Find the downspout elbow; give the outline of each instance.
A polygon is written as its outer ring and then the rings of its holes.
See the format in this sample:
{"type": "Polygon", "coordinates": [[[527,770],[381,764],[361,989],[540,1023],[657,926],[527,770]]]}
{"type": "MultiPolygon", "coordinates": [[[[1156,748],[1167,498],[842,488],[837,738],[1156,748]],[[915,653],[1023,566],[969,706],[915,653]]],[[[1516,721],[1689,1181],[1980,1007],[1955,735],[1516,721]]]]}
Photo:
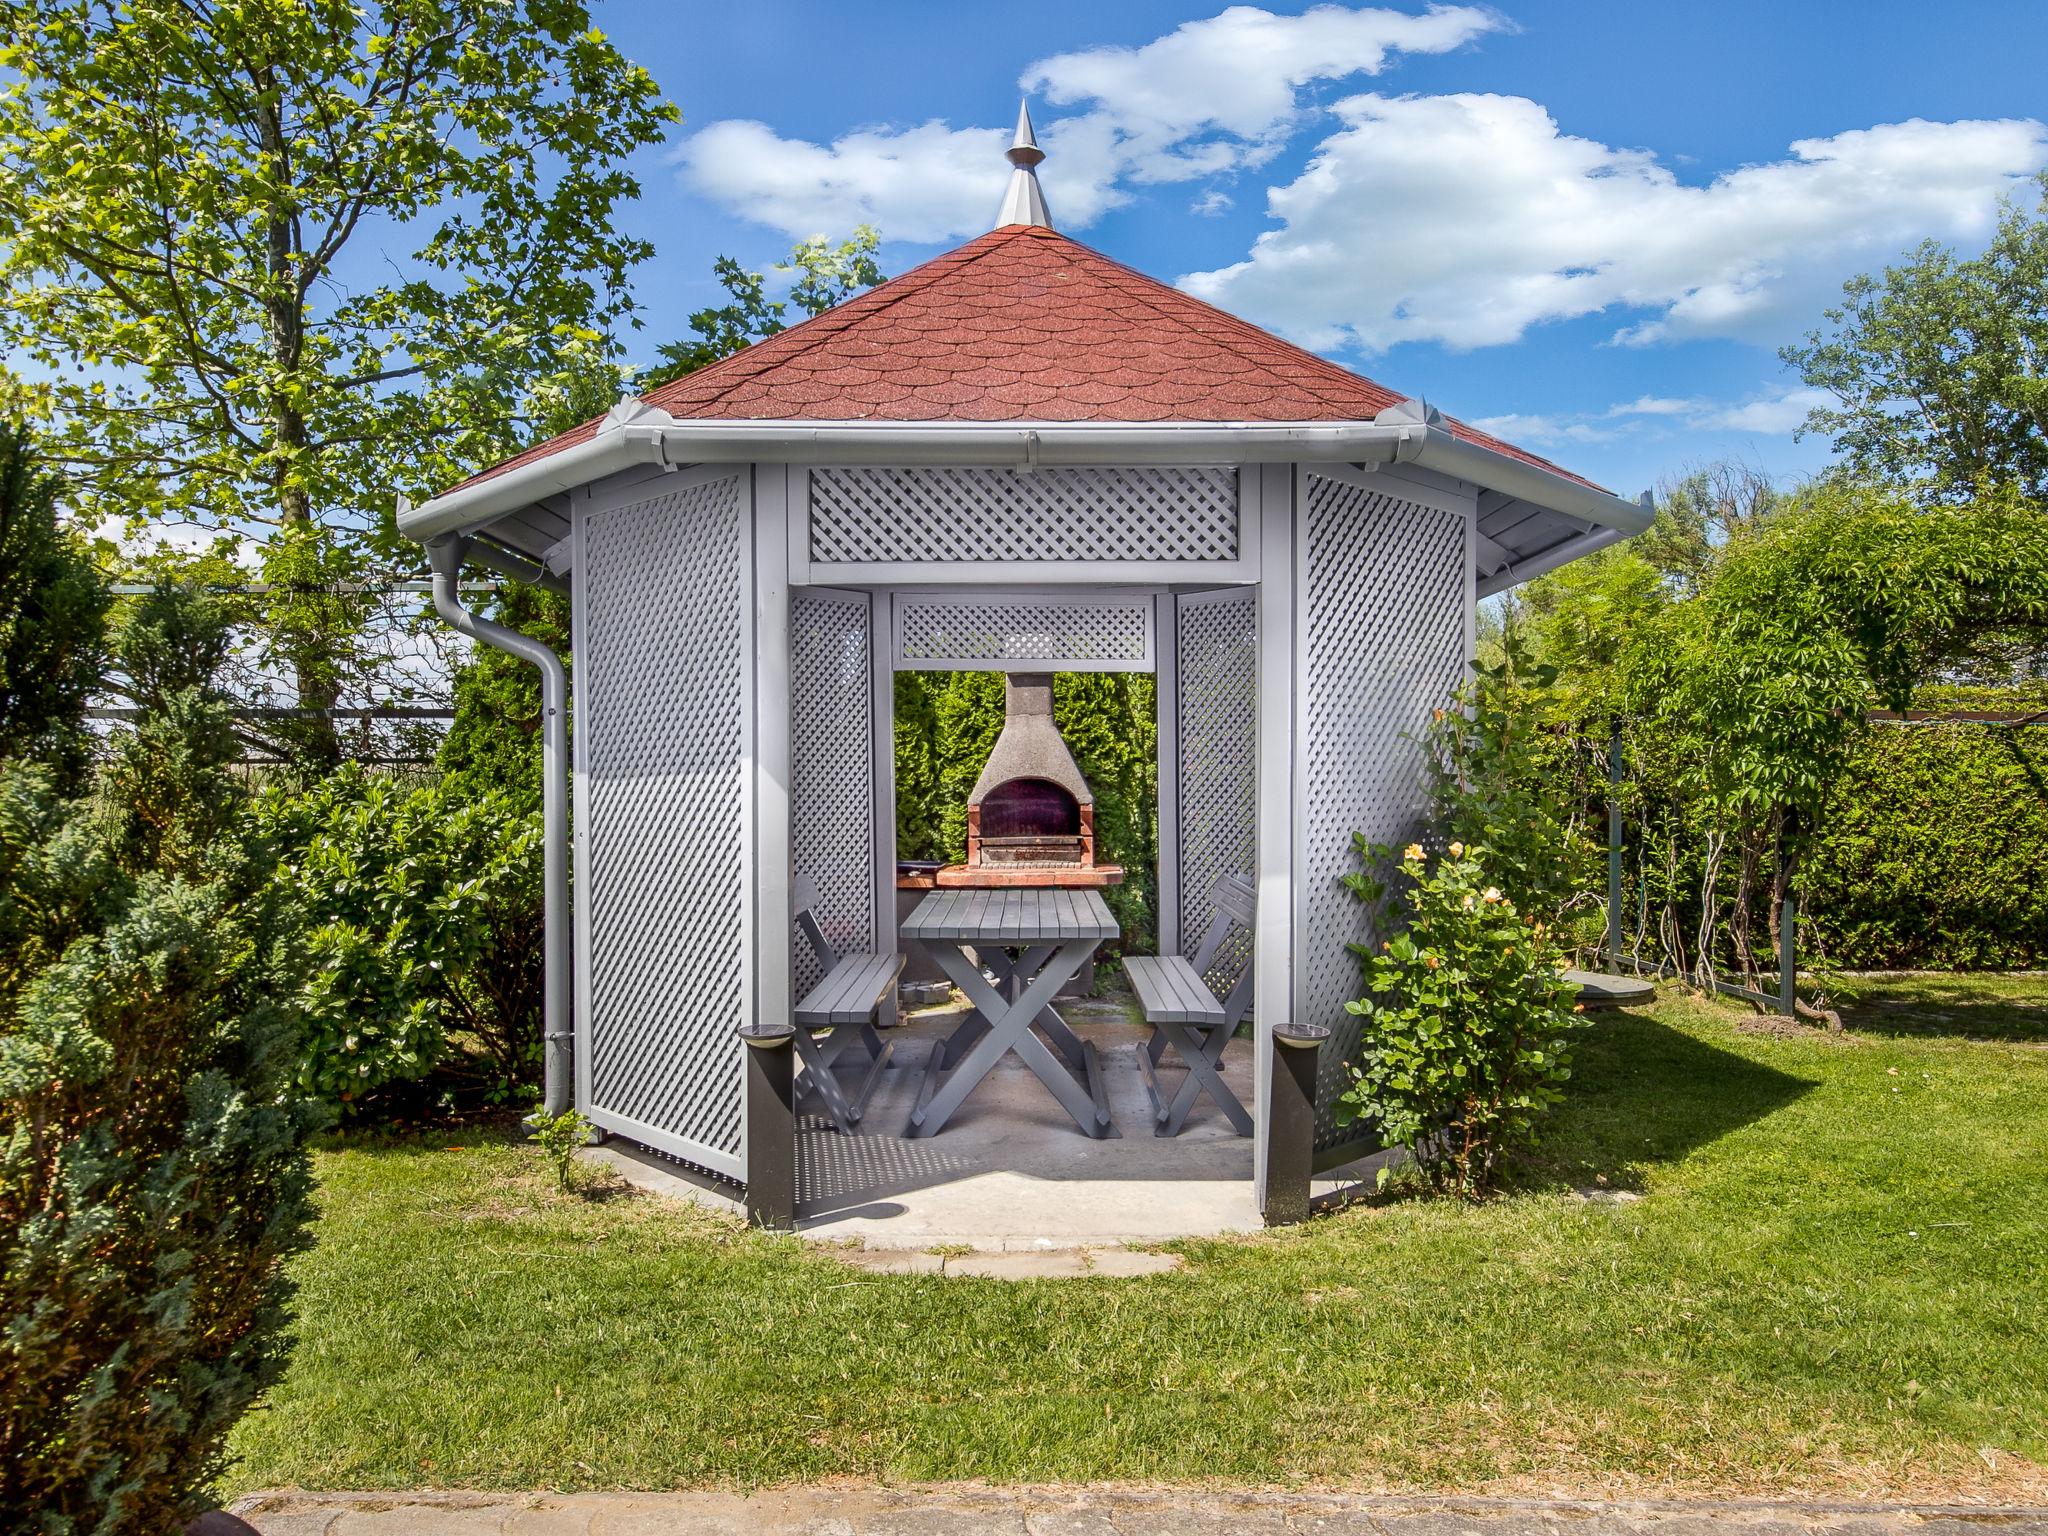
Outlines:
{"type": "Polygon", "coordinates": [[[543,642],[466,609],[459,599],[459,576],[468,540],[450,535],[425,546],[432,573],[432,600],[436,613],[461,634],[537,667],[542,684],[544,911],[543,1111],[553,1117],[567,1112],[573,1104],[573,1024],[569,914],[569,852],[567,672],[559,656],[543,642]]]}

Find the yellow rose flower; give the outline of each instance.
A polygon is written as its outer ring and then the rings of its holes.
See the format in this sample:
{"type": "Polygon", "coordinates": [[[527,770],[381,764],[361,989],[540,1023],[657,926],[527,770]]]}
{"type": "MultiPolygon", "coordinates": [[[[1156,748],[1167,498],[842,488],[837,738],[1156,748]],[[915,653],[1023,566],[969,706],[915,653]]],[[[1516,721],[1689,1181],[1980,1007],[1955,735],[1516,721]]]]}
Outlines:
{"type": "Polygon", "coordinates": [[[1419,843],[1411,843],[1403,852],[1403,860],[1408,861],[1421,861],[1424,857],[1424,850],[1419,843]]]}
{"type": "Polygon", "coordinates": [[[1449,845],[1448,852],[1452,858],[1462,858],[1465,851],[1464,845],[1460,842],[1454,842],[1449,845]]]}

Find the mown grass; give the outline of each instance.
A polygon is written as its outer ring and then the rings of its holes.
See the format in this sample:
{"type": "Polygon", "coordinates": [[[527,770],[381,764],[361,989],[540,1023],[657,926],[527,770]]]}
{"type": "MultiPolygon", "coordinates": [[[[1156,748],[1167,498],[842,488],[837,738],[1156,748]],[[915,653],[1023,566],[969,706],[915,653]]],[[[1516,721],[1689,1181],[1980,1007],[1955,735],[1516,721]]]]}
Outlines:
{"type": "MultiPolygon", "coordinates": [[[[527,1147],[462,1135],[339,1143],[321,1153],[321,1241],[298,1262],[300,1342],[289,1377],[238,1433],[238,1487],[662,1487],[839,1478],[1208,1481],[1418,1488],[1811,1492],[1849,1495],[2040,1496],[2048,1436],[2048,1049],[1956,1024],[1835,1037],[1745,1034],[1736,1008],[1675,997],[1590,1026],[1570,1106],[1519,1191],[1479,1208],[1408,1201],[1354,1209],[1289,1232],[1184,1245],[1186,1271],[1147,1279],[1030,1282],[879,1276],[646,1196],[559,1197],[527,1147]],[[1571,1192],[1603,1180],[1643,1199],[1590,1203],[1571,1192]]],[[[2048,985],[2001,994],[1998,1007],[2032,1009],[2048,985]]]]}

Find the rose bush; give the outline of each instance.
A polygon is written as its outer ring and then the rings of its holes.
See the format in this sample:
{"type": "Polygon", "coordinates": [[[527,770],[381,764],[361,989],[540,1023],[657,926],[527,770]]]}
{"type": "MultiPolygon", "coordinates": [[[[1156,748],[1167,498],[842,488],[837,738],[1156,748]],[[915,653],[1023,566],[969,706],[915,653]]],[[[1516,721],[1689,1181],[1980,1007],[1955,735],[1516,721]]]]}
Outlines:
{"type": "Polygon", "coordinates": [[[1570,1077],[1570,1038],[1579,1021],[1574,986],[1563,977],[1567,961],[1547,923],[1523,914],[1490,880],[1482,851],[1454,841],[1434,863],[1419,843],[1396,852],[1354,837],[1366,869],[1345,878],[1356,895],[1376,907],[1380,946],[1350,945],[1363,961],[1367,996],[1346,1005],[1363,1023],[1359,1052],[1339,1114],[1375,1123],[1386,1144],[1404,1147],[1432,1190],[1477,1198],[1493,1186],[1511,1153],[1534,1143],[1540,1123],[1570,1077]],[[1398,866],[1399,881],[1383,880],[1374,872],[1398,866]]]}

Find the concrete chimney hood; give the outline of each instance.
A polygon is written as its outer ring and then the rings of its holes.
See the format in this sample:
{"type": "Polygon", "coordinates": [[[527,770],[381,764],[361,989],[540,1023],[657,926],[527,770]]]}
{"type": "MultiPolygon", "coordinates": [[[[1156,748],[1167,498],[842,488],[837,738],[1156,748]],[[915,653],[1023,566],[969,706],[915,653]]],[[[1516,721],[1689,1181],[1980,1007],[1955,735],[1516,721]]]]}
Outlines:
{"type": "Polygon", "coordinates": [[[1057,785],[1073,797],[1077,805],[1093,805],[1093,794],[1054,721],[1051,674],[1005,674],[1005,724],[970,794],[970,804],[981,805],[998,785],[1017,779],[1041,779],[1057,785]]]}

